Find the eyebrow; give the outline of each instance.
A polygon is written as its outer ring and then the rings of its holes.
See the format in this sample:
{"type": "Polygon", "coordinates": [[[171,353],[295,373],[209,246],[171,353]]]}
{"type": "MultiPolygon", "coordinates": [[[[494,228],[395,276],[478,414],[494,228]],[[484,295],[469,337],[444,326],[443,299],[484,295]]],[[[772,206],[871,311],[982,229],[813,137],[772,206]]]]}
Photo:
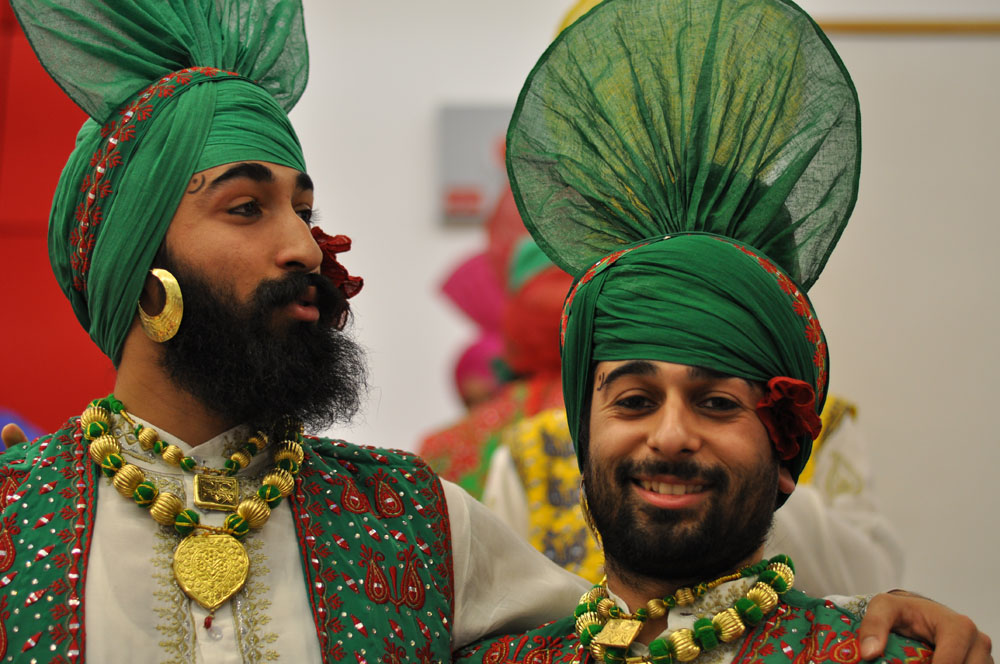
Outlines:
{"type": "Polygon", "coordinates": [[[697,366],[690,366],[688,369],[689,378],[696,380],[725,380],[739,377],[715,370],[697,366]]]}
{"type": "Polygon", "coordinates": [[[603,382],[598,387],[598,391],[608,387],[614,382],[622,377],[631,375],[646,376],[655,375],[657,372],[657,367],[650,362],[645,360],[633,360],[617,367],[608,373],[603,382]]]}
{"type": "MultiPolygon", "coordinates": [[[[236,179],[243,178],[262,183],[270,183],[275,181],[274,173],[267,167],[258,163],[246,162],[237,164],[227,170],[212,181],[206,189],[206,193],[216,189],[228,181],[236,179]]],[[[296,179],[296,190],[314,190],[313,182],[309,175],[303,172],[298,172],[296,179]]]]}
{"type": "Polygon", "coordinates": [[[728,380],[732,379],[741,380],[754,389],[759,389],[763,391],[765,387],[763,383],[749,379],[736,376],[708,368],[696,366],[691,366],[687,369],[690,380],[703,380],[707,381],[718,380],[728,380]]]}

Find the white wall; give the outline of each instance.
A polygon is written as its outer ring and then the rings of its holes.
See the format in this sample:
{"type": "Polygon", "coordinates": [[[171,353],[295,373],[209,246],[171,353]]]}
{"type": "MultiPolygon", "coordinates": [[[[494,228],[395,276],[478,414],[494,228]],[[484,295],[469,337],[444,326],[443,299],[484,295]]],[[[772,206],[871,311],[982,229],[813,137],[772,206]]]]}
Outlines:
{"type": "MultiPolygon", "coordinates": [[[[991,202],[998,190],[995,155],[1000,154],[1000,91],[996,71],[1000,63],[1000,38],[948,39],[832,36],[855,80],[861,97],[864,139],[862,191],[854,218],[813,295],[832,348],[832,390],[858,401],[879,482],[878,491],[908,550],[906,585],[973,615],[983,629],[1000,638],[1000,611],[994,562],[1000,541],[994,484],[1000,451],[995,415],[1000,290],[995,256],[1000,245],[1000,219],[991,202]]],[[[355,2],[314,0],[305,2],[312,60],[310,88],[293,114],[318,191],[321,227],[352,236],[356,248],[343,259],[351,271],[366,278],[365,292],[356,299],[356,333],[369,350],[374,388],[367,410],[354,425],[332,432],[358,442],[412,448],[421,433],[458,416],[461,411],[449,381],[453,356],[473,331],[437,293],[437,286],[454,262],[480,246],[476,231],[442,227],[436,218],[434,117],[437,106],[449,102],[512,102],[529,68],[547,44],[569,0],[509,0],[503,4],[449,0],[355,2]]],[[[941,3],[867,2],[853,5],[819,0],[803,4],[818,16],[932,14],[941,3]]],[[[970,0],[948,6],[959,15],[1000,14],[996,0],[970,0]]]]}

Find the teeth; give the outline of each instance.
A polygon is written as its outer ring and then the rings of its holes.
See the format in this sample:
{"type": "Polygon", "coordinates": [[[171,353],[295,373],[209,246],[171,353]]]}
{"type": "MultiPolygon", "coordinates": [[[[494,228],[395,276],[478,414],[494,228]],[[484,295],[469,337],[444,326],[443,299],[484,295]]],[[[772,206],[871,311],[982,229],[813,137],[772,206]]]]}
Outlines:
{"type": "Polygon", "coordinates": [[[700,492],[704,489],[703,485],[671,484],[646,480],[640,480],[639,483],[642,488],[657,493],[667,495],[681,495],[700,492]]]}

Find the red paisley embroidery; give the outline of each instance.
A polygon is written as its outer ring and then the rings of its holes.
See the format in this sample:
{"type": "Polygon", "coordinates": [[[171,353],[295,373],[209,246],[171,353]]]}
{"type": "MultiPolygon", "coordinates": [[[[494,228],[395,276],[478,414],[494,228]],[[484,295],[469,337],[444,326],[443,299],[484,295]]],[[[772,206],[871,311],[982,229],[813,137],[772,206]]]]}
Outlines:
{"type": "Polygon", "coordinates": [[[401,580],[399,598],[401,603],[415,610],[421,609],[425,602],[425,592],[424,585],[417,571],[419,563],[414,553],[414,547],[412,546],[398,554],[398,559],[405,562],[404,572],[401,580]]]}
{"type": "Polygon", "coordinates": [[[390,590],[387,578],[378,563],[384,559],[384,555],[367,547],[362,545],[361,565],[367,568],[365,579],[365,593],[374,603],[383,604],[390,600],[390,590]]]}
{"type": "Polygon", "coordinates": [[[358,488],[352,478],[336,478],[344,484],[344,489],[341,496],[341,503],[345,509],[353,513],[358,514],[366,513],[371,511],[369,503],[366,497],[358,488]]]}
{"type": "Polygon", "coordinates": [[[368,479],[366,483],[375,485],[376,508],[382,518],[396,518],[404,515],[404,505],[395,491],[392,486],[397,480],[389,476],[383,469],[379,469],[376,473],[374,477],[368,479]]]}

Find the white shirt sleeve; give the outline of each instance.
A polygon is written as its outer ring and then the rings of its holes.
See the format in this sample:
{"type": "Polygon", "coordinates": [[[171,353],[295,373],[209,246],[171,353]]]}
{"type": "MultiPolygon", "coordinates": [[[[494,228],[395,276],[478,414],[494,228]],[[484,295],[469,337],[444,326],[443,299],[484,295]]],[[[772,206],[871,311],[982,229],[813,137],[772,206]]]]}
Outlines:
{"type": "Polygon", "coordinates": [[[510,450],[507,446],[501,445],[495,451],[492,457],[484,487],[482,502],[508,526],[525,540],[529,540],[530,526],[530,512],[526,494],[510,450]]]}
{"type": "Polygon", "coordinates": [[[589,582],[559,567],[508,528],[488,509],[455,484],[442,480],[448,506],[451,529],[454,570],[455,605],[452,648],[457,649],[490,635],[525,631],[545,622],[570,615],[584,592],[591,586],[589,582]]]}
{"type": "Polygon", "coordinates": [[[811,484],[797,487],[785,504],[775,514],[774,528],[765,547],[765,557],[783,552],[802,564],[797,567],[795,587],[818,597],[841,593],[862,595],[900,586],[903,570],[903,550],[888,520],[877,508],[864,443],[854,419],[846,416],[820,450],[811,484]]]}

